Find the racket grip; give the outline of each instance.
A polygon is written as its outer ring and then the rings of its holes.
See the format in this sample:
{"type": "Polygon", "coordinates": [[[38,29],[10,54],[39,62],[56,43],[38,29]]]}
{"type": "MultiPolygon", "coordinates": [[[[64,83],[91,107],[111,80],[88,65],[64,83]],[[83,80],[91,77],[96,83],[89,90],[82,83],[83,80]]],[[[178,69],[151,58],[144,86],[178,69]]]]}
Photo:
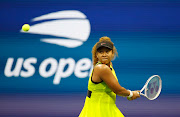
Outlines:
{"type": "Polygon", "coordinates": [[[141,95],[141,92],[136,92],[140,95],[141,95]]]}

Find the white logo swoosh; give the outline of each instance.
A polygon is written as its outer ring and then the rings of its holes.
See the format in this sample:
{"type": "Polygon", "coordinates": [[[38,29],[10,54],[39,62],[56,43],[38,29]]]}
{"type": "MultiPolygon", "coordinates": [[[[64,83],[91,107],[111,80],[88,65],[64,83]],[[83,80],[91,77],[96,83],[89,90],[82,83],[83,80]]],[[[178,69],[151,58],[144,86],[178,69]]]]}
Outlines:
{"type": "Polygon", "coordinates": [[[84,14],[79,11],[71,10],[67,11],[59,11],[54,13],[50,13],[39,17],[34,18],[32,21],[50,20],[51,21],[47,21],[33,25],[31,27],[29,31],[27,32],[23,32],[21,29],[21,32],[26,33],[37,34],[46,35],[55,36],[55,38],[41,38],[41,41],[44,42],[58,45],[63,46],[70,48],[74,48],[79,46],[83,44],[83,42],[87,41],[88,38],[90,33],[90,25],[89,21],[84,14]]]}

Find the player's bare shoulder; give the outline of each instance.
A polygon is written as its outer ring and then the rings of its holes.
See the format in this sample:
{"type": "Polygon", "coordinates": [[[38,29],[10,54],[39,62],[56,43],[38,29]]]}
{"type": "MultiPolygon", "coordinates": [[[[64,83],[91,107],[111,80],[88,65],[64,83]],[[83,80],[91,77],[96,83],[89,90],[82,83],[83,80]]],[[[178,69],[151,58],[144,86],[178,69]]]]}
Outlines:
{"type": "Polygon", "coordinates": [[[95,73],[101,74],[105,72],[108,72],[110,69],[107,65],[103,64],[99,64],[94,67],[94,72],[97,72],[95,73]]]}

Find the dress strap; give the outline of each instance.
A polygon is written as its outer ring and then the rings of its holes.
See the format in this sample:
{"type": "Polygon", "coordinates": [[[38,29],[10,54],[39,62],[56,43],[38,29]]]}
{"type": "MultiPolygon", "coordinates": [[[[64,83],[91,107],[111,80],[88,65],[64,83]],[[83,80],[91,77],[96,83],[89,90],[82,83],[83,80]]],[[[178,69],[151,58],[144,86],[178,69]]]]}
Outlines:
{"type": "Polygon", "coordinates": [[[90,99],[92,91],[88,90],[87,93],[87,95],[90,99]]]}

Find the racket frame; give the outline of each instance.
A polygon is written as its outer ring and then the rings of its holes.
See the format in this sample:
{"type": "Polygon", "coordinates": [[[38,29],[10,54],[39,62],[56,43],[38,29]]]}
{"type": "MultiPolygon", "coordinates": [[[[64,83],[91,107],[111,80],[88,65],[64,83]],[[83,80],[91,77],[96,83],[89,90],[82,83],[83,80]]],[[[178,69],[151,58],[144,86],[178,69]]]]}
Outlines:
{"type": "Polygon", "coordinates": [[[160,76],[158,75],[154,75],[152,76],[148,79],[143,87],[140,91],[139,94],[145,97],[150,100],[152,100],[156,99],[159,95],[161,91],[162,87],[162,81],[160,76]],[[146,88],[149,82],[152,78],[155,78],[153,77],[158,77],[159,79],[159,85],[160,83],[158,92],[155,97],[151,99],[152,98],[148,98],[147,93],[146,95],[147,88],[146,88]],[[141,93],[143,92],[144,89],[146,91],[144,91],[145,93],[146,94],[141,93]]]}

